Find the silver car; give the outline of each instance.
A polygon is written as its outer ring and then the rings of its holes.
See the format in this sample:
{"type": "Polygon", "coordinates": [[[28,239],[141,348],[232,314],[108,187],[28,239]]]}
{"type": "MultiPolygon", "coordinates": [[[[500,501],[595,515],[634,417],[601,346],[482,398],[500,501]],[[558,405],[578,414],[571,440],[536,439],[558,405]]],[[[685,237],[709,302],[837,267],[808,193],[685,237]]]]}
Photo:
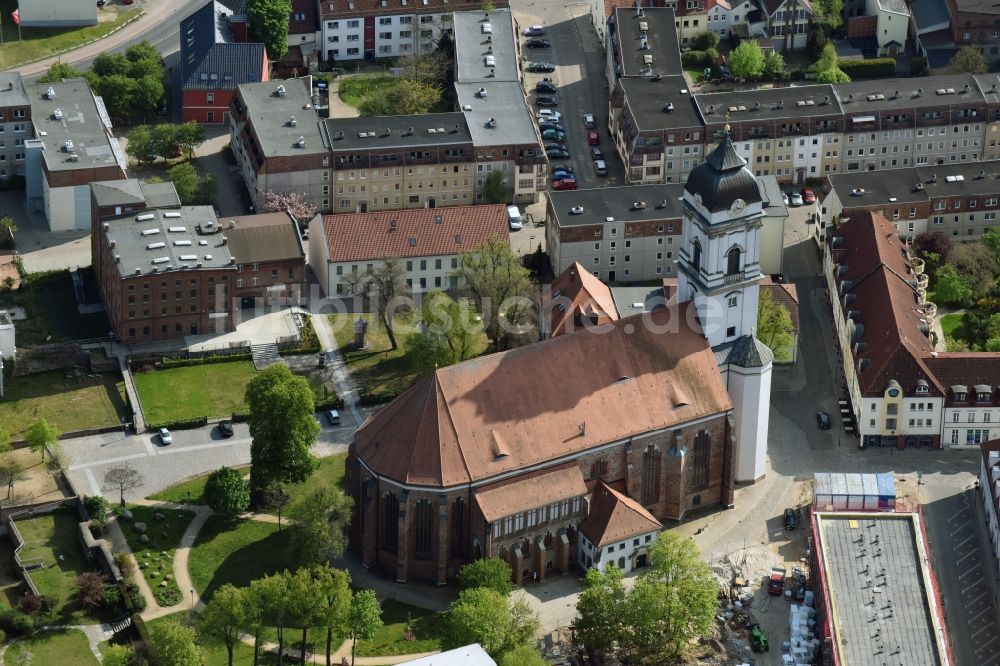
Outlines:
{"type": "Polygon", "coordinates": [[[172,436],[167,428],[163,427],[164,428],[160,428],[158,432],[162,445],[168,445],[172,444],[172,436]]]}

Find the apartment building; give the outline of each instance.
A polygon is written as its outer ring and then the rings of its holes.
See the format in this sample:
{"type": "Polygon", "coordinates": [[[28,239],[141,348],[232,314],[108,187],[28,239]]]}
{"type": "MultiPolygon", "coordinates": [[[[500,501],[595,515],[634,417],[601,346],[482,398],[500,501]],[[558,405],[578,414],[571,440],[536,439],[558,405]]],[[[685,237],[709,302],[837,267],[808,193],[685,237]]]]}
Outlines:
{"type": "Polygon", "coordinates": [[[324,124],[313,109],[312,79],[308,76],[297,79],[239,85],[230,103],[229,120],[231,148],[255,210],[265,210],[267,192],[302,194],[318,211],[329,211],[332,206],[331,186],[330,147],[324,124]]]}
{"type": "Polygon", "coordinates": [[[813,10],[809,0],[761,0],[761,8],[766,15],[769,28],[769,35],[775,50],[780,51],[804,49],[807,45],[808,32],[813,15],[813,10]]]}
{"type": "Polygon", "coordinates": [[[31,106],[20,74],[16,71],[0,71],[0,181],[6,180],[15,175],[24,175],[24,166],[25,158],[24,139],[33,137],[31,119],[31,106]]]}
{"type": "Polygon", "coordinates": [[[949,27],[956,48],[972,45],[977,46],[991,63],[1000,59],[1000,9],[990,0],[944,0],[951,20],[949,27]]]}
{"type": "MultiPolygon", "coordinates": [[[[454,35],[453,12],[482,9],[482,0],[369,0],[363,3],[352,0],[319,0],[319,42],[322,60],[330,62],[394,57],[433,50],[443,34],[454,35]]],[[[493,4],[498,7],[507,7],[507,0],[498,0],[493,4]]]]}
{"type": "Polygon", "coordinates": [[[675,14],[675,28],[678,39],[682,46],[690,46],[696,37],[710,28],[708,24],[709,6],[708,0],[678,0],[669,4],[675,14]]]}
{"type": "Polygon", "coordinates": [[[887,218],[903,238],[926,232],[941,232],[957,240],[971,240],[979,238],[986,229],[998,226],[997,215],[1000,208],[1000,160],[898,169],[879,170],[870,172],[833,175],[828,178],[819,208],[819,221],[815,232],[821,237],[836,222],[867,213],[877,213],[887,218]]]}
{"type": "Polygon", "coordinates": [[[111,131],[112,125],[101,98],[93,94],[86,80],[82,78],[47,84],[32,84],[25,87],[31,108],[30,123],[15,123],[15,148],[21,140],[17,134],[24,135],[22,152],[15,152],[15,160],[23,158],[25,166],[25,192],[28,210],[43,213],[51,231],[89,231],[91,224],[90,183],[125,179],[127,161],[120,144],[111,131]]]}
{"type": "Polygon", "coordinates": [[[458,206],[436,210],[423,209],[325,215],[317,215],[310,223],[309,263],[316,274],[321,288],[327,296],[347,295],[368,289],[364,276],[373,272],[381,261],[388,257],[398,257],[404,263],[406,284],[414,292],[424,292],[435,289],[453,289],[459,286],[453,272],[458,268],[459,254],[473,250],[487,240],[509,241],[508,220],[504,204],[474,206],[458,206]]]}
{"type": "Polygon", "coordinates": [[[707,23],[707,29],[716,33],[722,40],[730,37],[736,11],[749,11],[750,6],[750,2],[736,3],[736,9],[729,0],[708,0],[707,23]]]}
{"type": "Polygon", "coordinates": [[[618,78],[635,77],[654,78],[658,76],[680,75],[683,71],[677,34],[674,27],[675,15],[672,8],[649,8],[621,7],[614,10],[613,21],[608,25],[610,42],[607,51],[607,74],[609,86],[613,87],[618,78]]]}
{"type": "MultiPolygon", "coordinates": [[[[993,440],[982,443],[981,448],[981,456],[978,490],[990,538],[990,545],[993,558],[987,566],[993,570],[994,576],[1000,576],[1000,522],[997,517],[1000,512],[1000,440],[993,440]]],[[[995,599],[998,592],[994,592],[995,599]]]]}
{"type": "Polygon", "coordinates": [[[849,0],[844,7],[844,13],[846,20],[847,36],[852,39],[871,39],[877,47],[878,56],[894,57],[906,46],[911,18],[910,8],[906,0],[849,0]]]}

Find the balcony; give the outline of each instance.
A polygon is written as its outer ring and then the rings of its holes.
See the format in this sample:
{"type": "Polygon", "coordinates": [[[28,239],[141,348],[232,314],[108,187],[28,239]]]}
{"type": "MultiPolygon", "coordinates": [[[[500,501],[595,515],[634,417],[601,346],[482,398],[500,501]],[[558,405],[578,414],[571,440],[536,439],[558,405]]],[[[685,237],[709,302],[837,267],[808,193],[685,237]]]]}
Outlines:
{"type": "Polygon", "coordinates": [[[926,291],[929,283],[929,276],[921,272],[916,275],[916,281],[918,290],[922,290],[926,291]]]}
{"type": "Polygon", "coordinates": [[[923,259],[916,257],[909,259],[910,266],[915,274],[920,274],[924,273],[925,263],[923,259]]]}
{"type": "Polygon", "coordinates": [[[920,307],[928,321],[932,321],[936,318],[937,308],[935,303],[931,302],[923,302],[920,307]]]}
{"type": "Polygon", "coordinates": [[[736,273],[732,273],[725,275],[723,281],[725,285],[730,285],[735,284],[741,282],[745,279],[745,271],[741,271],[736,273]]]}

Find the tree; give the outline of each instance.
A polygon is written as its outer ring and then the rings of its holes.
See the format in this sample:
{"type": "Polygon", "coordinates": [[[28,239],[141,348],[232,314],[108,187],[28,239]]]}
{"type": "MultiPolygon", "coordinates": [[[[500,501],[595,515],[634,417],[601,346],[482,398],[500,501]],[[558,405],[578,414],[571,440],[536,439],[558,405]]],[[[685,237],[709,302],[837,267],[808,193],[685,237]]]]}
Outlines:
{"type": "Polygon", "coordinates": [[[326,629],[326,666],[331,666],[331,658],[334,632],[347,626],[351,608],[352,596],[350,586],[350,577],[346,571],[333,568],[327,563],[311,567],[309,571],[314,581],[313,596],[312,602],[316,605],[315,625],[326,629]]]}
{"type": "Polygon", "coordinates": [[[771,79],[781,78],[784,74],[785,64],[783,57],[780,52],[770,51],[764,56],[764,77],[771,79]]]}
{"type": "Polygon", "coordinates": [[[248,510],[250,503],[249,487],[240,470],[224,466],[210,474],[205,484],[204,495],[208,506],[217,513],[228,515],[235,515],[248,510]]]}
{"type": "Polygon", "coordinates": [[[125,56],[129,63],[129,75],[135,78],[154,75],[162,77],[163,64],[159,51],[147,40],[143,40],[127,48],[125,56]]]}
{"type": "Polygon", "coordinates": [[[259,662],[259,656],[261,636],[264,627],[263,616],[263,610],[265,606],[265,599],[269,593],[270,584],[264,578],[253,580],[245,591],[245,604],[244,608],[245,614],[243,629],[254,638],[253,665],[257,666],[259,662]]]}
{"type": "Polygon", "coordinates": [[[954,73],[970,73],[974,74],[987,73],[988,67],[986,61],[979,48],[975,46],[967,46],[960,49],[949,61],[947,65],[948,70],[954,73]]]}
{"type": "Polygon", "coordinates": [[[98,77],[121,76],[128,76],[130,71],[130,62],[124,54],[105,51],[96,56],[92,64],[91,73],[98,77]]]}
{"type": "MultiPolygon", "coordinates": [[[[292,615],[294,601],[291,596],[289,586],[290,575],[287,570],[281,573],[254,580],[251,585],[253,600],[258,606],[262,617],[267,618],[270,626],[275,627],[277,631],[278,647],[278,665],[280,666],[283,660],[285,640],[284,631],[292,615]]],[[[255,664],[259,643],[259,630],[255,637],[255,664]]]]}
{"type": "Polygon", "coordinates": [[[133,111],[140,110],[144,116],[155,112],[165,94],[165,88],[162,81],[162,72],[158,72],[157,74],[153,75],[144,76],[134,79],[134,107],[130,115],[135,115],[133,111]]]}
{"type": "Polygon", "coordinates": [[[0,248],[13,248],[15,245],[14,237],[18,230],[15,220],[9,216],[0,216],[0,248]]]}
{"type": "Polygon", "coordinates": [[[452,603],[445,615],[445,625],[442,638],[442,647],[447,650],[478,642],[494,660],[520,646],[530,644],[539,625],[538,618],[523,599],[513,601],[494,590],[485,588],[472,588],[461,591],[457,600],[452,603]]]}
{"type": "Polygon", "coordinates": [[[193,150],[205,141],[205,135],[203,126],[195,121],[190,121],[176,127],[175,134],[175,142],[187,152],[189,160],[193,157],[193,150]]]}
{"type": "Polygon", "coordinates": [[[499,666],[548,666],[549,662],[545,660],[535,647],[527,645],[517,647],[504,655],[499,662],[499,666]]]}
{"type": "Polygon", "coordinates": [[[308,201],[305,194],[294,192],[275,192],[268,190],[265,196],[265,212],[290,212],[300,224],[304,224],[316,215],[317,208],[308,201]]]}
{"type": "Polygon", "coordinates": [[[462,566],[459,571],[458,578],[462,589],[481,588],[491,589],[504,596],[508,596],[514,587],[511,581],[511,568],[505,561],[499,558],[484,558],[462,566]]]}
{"type": "Polygon", "coordinates": [[[316,582],[308,568],[302,566],[295,573],[288,576],[288,590],[290,601],[290,613],[294,622],[294,626],[300,627],[302,631],[300,645],[300,660],[302,664],[306,664],[306,650],[309,627],[315,626],[321,610],[315,601],[316,582]]]}
{"type": "Polygon", "coordinates": [[[249,0],[246,4],[247,17],[252,34],[259,41],[264,43],[269,59],[273,62],[281,59],[287,51],[287,41],[290,17],[292,12],[291,0],[249,0]]]}
{"type": "Polygon", "coordinates": [[[843,22],[842,14],[843,4],[842,0],[819,0],[819,9],[825,19],[828,26],[835,29],[841,26],[843,22]]]}
{"type": "Polygon", "coordinates": [[[693,49],[701,51],[706,51],[710,49],[715,49],[718,45],[720,41],[719,35],[713,31],[706,30],[695,37],[693,41],[693,49]]]}
{"type": "Polygon", "coordinates": [[[0,484],[7,486],[7,499],[12,501],[14,488],[17,482],[26,479],[26,469],[24,463],[12,454],[9,443],[0,456],[0,484]]]}
{"type": "Polygon", "coordinates": [[[343,554],[346,544],[345,531],[350,522],[353,500],[334,486],[319,486],[305,497],[301,505],[301,518],[295,526],[292,538],[292,546],[300,561],[305,564],[322,564],[332,558],[338,558],[343,554]]]}
{"type": "Polygon", "coordinates": [[[209,205],[213,204],[216,198],[218,187],[214,175],[207,173],[200,178],[195,198],[196,202],[202,205],[209,205]]]}
{"type": "Polygon", "coordinates": [[[576,639],[591,655],[609,653],[615,654],[620,642],[624,648],[623,635],[627,635],[628,629],[626,625],[628,596],[623,584],[624,572],[614,565],[607,565],[603,572],[596,569],[588,569],[584,577],[584,590],[580,593],[576,606],[576,617],[574,621],[576,639]]]}
{"type": "Polygon", "coordinates": [[[914,241],[916,251],[918,256],[924,259],[928,265],[925,273],[932,274],[939,264],[946,259],[951,252],[953,244],[950,237],[940,232],[935,232],[931,233],[925,232],[917,235],[914,241]]]}
{"type": "Polygon", "coordinates": [[[137,470],[126,463],[120,463],[108,470],[104,477],[104,490],[118,490],[120,494],[120,505],[125,507],[124,492],[142,487],[144,484],[144,478],[137,470]]]}
{"type": "Polygon", "coordinates": [[[981,241],[994,255],[1000,261],[1000,228],[993,227],[984,231],[981,237],[981,241]]]}
{"type": "Polygon", "coordinates": [[[158,153],[154,140],[153,132],[148,125],[139,125],[130,131],[127,138],[127,144],[125,150],[126,154],[134,160],[138,162],[150,162],[154,161],[158,153]]]}
{"type": "Polygon", "coordinates": [[[56,83],[60,82],[64,79],[82,78],[84,73],[67,63],[58,62],[51,65],[47,73],[38,79],[38,83],[56,83]]]}
{"type": "Polygon", "coordinates": [[[35,420],[25,437],[26,441],[33,452],[40,452],[44,461],[47,447],[53,446],[59,442],[60,431],[43,418],[40,418],[35,420]]]}
{"type": "Polygon", "coordinates": [[[764,65],[765,61],[763,52],[760,46],[754,41],[743,41],[731,53],[729,59],[729,66],[730,72],[733,76],[749,80],[760,79],[764,72],[764,65]]]}
{"type": "Polygon", "coordinates": [[[507,186],[505,174],[500,171],[491,171],[489,175],[485,178],[482,188],[482,196],[485,203],[492,204],[496,204],[509,202],[513,191],[507,186]]]}
{"type": "Polygon", "coordinates": [[[162,157],[166,160],[170,159],[174,154],[177,146],[176,135],[177,126],[165,123],[152,125],[151,131],[152,143],[151,147],[156,154],[162,157]]]}
{"type": "Polygon", "coordinates": [[[108,644],[103,650],[101,657],[101,666],[131,666],[134,662],[135,654],[133,649],[130,645],[108,644]]]}
{"type": "Polygon", "coordinates": [[[242,632],[247,623],[247,594],[245,590],[227,583],[215,591],[201,615],[201,629],[203,633],[223,643],[226,647],[228,658],[228,666],[233,666],[235,646],[239,643],[242,632]]]}
{"type": "Polygon", "coordinates": [[[348,634],[352,641],[351,666],[354,666],[357,642],[361,640],[372,640],[383,625],[381,614],[381,608],[374,590],[359,590],[353,594],[350,605],[347,624],[348,634]]]}
{"type": "Polygon", "coordinates": [[[265,490],[273,483],[295,483],[305,481],[318,464],[309,451],[321,430],[314,416],[315,406],[312,389],[303,377],[293,375],[288,367],[281,363],[268,367],[254,376],[247,384],[245,396],[249,409],[249,428],[252,439],[251,450],[251,491],[265,490]]]}
{"type": "Polygon", "coordinates": [[[442,291],[433,290],[424,297],[421,312],[421,330],[407,340],[407,351],[412,366],[421,374],[429,372],[438,367],[445,367],[471,358],[477,350],[480,326],[474,319],[478,316],[468,300],[456,301],[442,291]]]}
{"type": "Polygon", "coordinates": [[[345,280],[350,291],[358,295],[364,295],[378,314],[393,351],[399,347],[394,328],[394,317],[401,300],[408,294],[409,288],[405,280],[406,271],[404,263],[399,257],[387,256],[382,259],[378,266],[371,271],[350,273],[345,280]]]}
{"type": "Polygon", "coordinates": [[[757,337],[776,354],[780,350],[791,347],[794,330],[790,314],[783,305],[773,300],[770,291],[763,289],[759,291],[757,337]]]}
{"type": "Polygon", "coordinates": [[[989,248],[982,243],[975,242],[959,243],[953,249],[948,258],[949,264],[953,265],[958,274],[965,278],[966,283],[972,290],[974,297],[979,297],[985,294],[996,282],[997,264],[997,258],[989,248]]]}
{"type": "Polygon", "coordinates": [[[534,316],[538,308],[539,291],[527,270],[507,242],[497,239],[487,241],[473,250],[460,255],[458,269],[452,274],[470,294],[477,310],[481,313],[485,333],[495,351],[510,348],[516,337],[523,334],[534,325],[534,316]]]}
{"type": "Polygon", "coordinates": [[[817,83],[847,83],[851,81],[850,76],[844,72],[838,67],[834,67],[817,73],[816,78],[817,83]]]}
{"type": "Polygon", "coordinates": [[[197,635],[192,627],[182,625],[173,619],[168,619],[161,623],[156,624],[149,627],[149,641],[148,648],[152,663],[156,666],[202,666],[201,652],[196,642],[197,635]]]}
{"type": "Polygon", "coordinates": [[[357,107],[360,115],[366,117],[423,114],[428,113],[441,102],[442,90],[437,84],[429,84],[415,79],[405,78],[400,78],[391,85],[365,95],[360,100],[357,107]]]}
{"type": "Polygon", "coordinates": [[[138,86],[136,80],[122,74],[113,74],[106,76],[98,76],[92,71],[87,74],[87,78],[95,94],[103,98],[108,112],[113,118],[128,118],[132,116],[132,111],[136,108],[138,86]]]}
{"type": "Polygon", "coordinates": [[[835,48],[832,43],[827,42],[823,48],[820,57],[809,69],[816,74],[818,82],[825,83],[843,83],[850,82],[850,77],[839,68],[839,58],[835,48]]]}
{"type": "Polygon", "coordinates": [[[103,575],[95,571],[90,571],[78,575],[75,580],[79,600],[83,606],[89,609],[94,609],[101,605],[104,598],[105,586],[105,581],[103,575]]]}
{"type": "Polygon", "coordinates": [[[171,167],[168,171],[168,177],[173,183],[182,204],[187,205],[194,204],[197,196],[200,179],[196,169],[191,163],[185,162],[171,167]]]}

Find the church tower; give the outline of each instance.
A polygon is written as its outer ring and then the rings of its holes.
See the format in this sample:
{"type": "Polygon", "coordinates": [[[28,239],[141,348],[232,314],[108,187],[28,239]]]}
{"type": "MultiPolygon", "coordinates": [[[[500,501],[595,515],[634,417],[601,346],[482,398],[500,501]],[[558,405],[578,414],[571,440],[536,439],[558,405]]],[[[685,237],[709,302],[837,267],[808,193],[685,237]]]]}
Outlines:
{"type": "Polygon", "coordinates": [[[733,146],[728,129],[719,145],[704,162],[692,170],[685,185],[683,196],[683,235],[678,254],[678,295],[680,302],[694,300],[701,324],[712,347],[750,335],[756,324],[759,295],[761,219],[763,215],[763,201],[756,179],[733,146]]]}
{"type": "Polygon", "coordinates": [[[762,477],[766,470],[766,455],[769,421],[769,404],[773,353],[755,335],[759,300],[760,246],[763,211],[763,198],[756,179],[733,146],[727,126],[721,142],[705,161],[692,170],[684,187],[683,200],[683,233],[678,262],[678,302],[694,301],[700,324],[719,361],[720,371],[733,403],[737,432],[736,482],[752,482],[762,477]]]}

